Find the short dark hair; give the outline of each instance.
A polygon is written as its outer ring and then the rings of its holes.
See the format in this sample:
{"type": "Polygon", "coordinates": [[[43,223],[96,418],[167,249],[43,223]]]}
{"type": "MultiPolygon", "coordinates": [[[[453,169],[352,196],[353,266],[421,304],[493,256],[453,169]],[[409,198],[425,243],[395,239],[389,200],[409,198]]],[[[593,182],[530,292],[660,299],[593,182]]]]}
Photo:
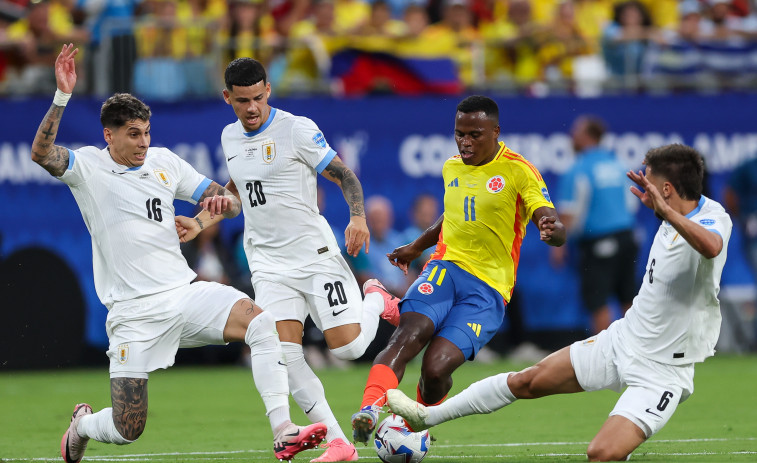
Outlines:
{"type": "Polygon", "coordinates": [[[649,167],[655,175],[659,175],[672,184],[682,199],[687,200],[699,200],[703,191],[704,162],[700,153],[693,148],[682,144],[670,144],[651,149],[646,155],[644,163],[649,167]]]}
{"type": "Polygon", "coordinates": [[[488,97],[480,95],[472,95],[462,100],[457,106],[457,112],[467,113],[484,112],[487,117],[495,121],[498,121],[499,115],[498,105],[494,100],[488,97]]]}
{"type": "Polygon", "coordinates": [[[604,121],[597,116],[591,115],[581,116],[580,120],[584,121],[585,125],[585,131],[593,140],[600,141],[606,132],[606,125],[604,121]]]}
{"type": "Polygon", "coordinates": [[[268,82],[265,68],[261,63],[254,59],[246,57],[242,57],[234,60],[229,63],[225,71],[225,85],[227,90],[232,91],[234,85],[245,87],[254,85],[262,81],[264,85],[268,82]]]}
{"type": "Polygon", "coordinates": [[[103,127],[114,129],[120,128],[130,121],[137,120],[149,121],[151,117],[151,110],[146,104],[134,96],[128,93],[116,93],[107,99],[103,104],[101,108],[100,120],[103,127]]]}

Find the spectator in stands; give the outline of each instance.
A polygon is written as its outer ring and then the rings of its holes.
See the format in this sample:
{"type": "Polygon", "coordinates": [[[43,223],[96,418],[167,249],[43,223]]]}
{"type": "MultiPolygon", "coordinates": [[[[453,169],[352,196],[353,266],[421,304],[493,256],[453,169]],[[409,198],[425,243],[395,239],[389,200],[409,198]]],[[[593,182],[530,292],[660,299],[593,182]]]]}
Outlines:
{"type": "Polygon", "coordinates": [[[589,49],[576,20],[575,11],[572,1],[564,0],[558,4],[555,16],[548,28],[549,33],[545,44],[541,47],[540,54],[545,66],[545,76],[549,81],[561,83],[572,79],[573,73],[573,57],[588,53],[589,49]]]}
{"type": "Polygon", "coordinates": [[[85,18],[84,23],[89,25],[91,37],[88,49],[84,56],[90,89],[100,93],[131,92],[134,66],[137,55],[135,38],[133,34],[134,22],[140,11],[141,0],[75,0],[75,7],[85,18]]]}
{"type": "Polygon", "coordinates": [[[81,43],[87,39],[87,33],[74,25],[69,11],[60,3],[47,0],[31,0],[26,7],[26,16],[10,25],[5,32],[5,47],[9,52],[14,68],[8,73],[7,92],[19,95],[54,93],[56,87],[53,66],[62,44],[74,42],[81,43]]]}
{"type": "Polygon", "coordinates": [[[362,0],[334,0],[335,22],[335,29],[341,33],[354,30],[358,27],[367,23],[370,16],[370,5],[366,2],[362,0]]]}
{"type": "MultiPolygon", "coordinates": [[[[439,210],[440,206],[439,202],[435,196],[426,193],[416,197],[411,208],[412,220],[412,224],[402,232],[404,243],[409,243],[413,241],[436,222],[440,215],[439,210]]],[[[420,257],[416,259],[411,263],[409,271],[409,279],[414,280],[421,272],[423,267],[436,248],[433,246],[423,252],[420,257]]]]}
{"type": "Polygon", "coordinates": [[[377,278],[390,291],[403,294],[411,282],[405,274],[397,270],[385,256],[398,247],[406,243],[402,234],[393,228],[394,220],[394,212],[392,203],[385,196],[375,195],[366,199],[365,204],[366,217],[371,236],[371,252],[366,254],[371,265],[370,271],[373,278],[377,278]]]}
{"type": "Polygon", "coordinates": [[[472,66],[473,58],[471,45],[481,37],[473,23],[473,15],[470,9],[468,0],[444,0],[441,21],[427,27],[424,33],[431,42],[435,43],[438,51],[446,48],[446,52],[456,63],[461,80],[467,85],[473,84],[473,71],[472,66]]]}
{"type": "MultiPolygon", "coordinates": [[[[629,309],[637,290],[635,263],[637,252],[633,231],[636,210],[625,173],[626,169],[616,158],[614,153],[600,146],[600,142],[606,130],[603,120],[593,116],[581,116],[574,122],[571,132],[574,148],[578,157],[574,165],[561,179],[559,193],[559,207],[561,219],[579,252],[579,270],[583,303],[591,315],[592,333],[596,334],[608,327],[613,320],[609,303],[612,296],[616,297],[623,313],[629,309]]],[[[553,261],[558,265],[563,265],[566,259],[565,247],[551,249],[553,261]]]]}
{"type": "Polygon", "coordinates": [[[745,162],[738,166],[732,173],[725,191],[725,206],[738,223],[742,234],[745,255],[752,269],[753,275],[757,280],[757,158],[745,162]]]}
{"type": "Polygon", "coordinates": [[[334,0],[314,0],[310,15],[296,23],[291,29],[286,56],[286,72],[278,88],[312,88],[318,84],[319,80],[325,80],[328,76],[331,57],[336,51],[347,46],[349,40],[345,35],[337,33],[335,19],[335,7],[334,0]]]}
{"type": "Polygon", "coordinates": [[[653,34],[651,19],[647,10],[639,1],[631,0],[616,4],[614,11],[613,20],[603,31],[602,43],[603,55],[608,69],[613,76],[638,76],[642,70],[642,60],[647,47],[647,42],[653,34]]]}
{"type": "Polygon", "coordinates": [[[276,33],[282,37],[286,37],[290,35],[291,29],[296,23],[306,18],[311,4],[311,0],[260,0],[259,3],[266,2],[272,16],[276,33]]]}
{"type": "Polygon", "coordinates": [[[275,48],[279,41],[279,35],[276,30],[281,28],[267,12],[265,0],[232,0],[229,9],[229,29],[225,40],[226,57],[225,62],[241,57],[251,57],[267,65],[271,60],[276,52],[275,48]]]}
{"type": "Polygon", "coordinates": [[[679,5],[680,21],[678,27],[673,34],[677,39],[692,43],[698,42],[701,34],[700,29],[701,19],[702,19],[700,2],[697,0],[684,0],[679,5]]]}
{"type": "Polygon", "coordinates": [[[389,2],[385,0],[376,0],[371,3],[370,15],[366,23],[353,30],[353,33],[360,35],[367,35],[375,38],[380,37],[396,37],[402,35],[405,31],[405,24],[400,20],[396,20],[392,18],[392,13],[389,2]]]}

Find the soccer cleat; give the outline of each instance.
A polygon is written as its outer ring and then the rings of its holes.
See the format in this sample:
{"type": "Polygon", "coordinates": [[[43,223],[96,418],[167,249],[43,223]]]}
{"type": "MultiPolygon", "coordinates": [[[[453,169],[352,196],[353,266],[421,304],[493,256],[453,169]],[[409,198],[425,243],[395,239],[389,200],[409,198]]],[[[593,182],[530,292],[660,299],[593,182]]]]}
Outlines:
{"type": "Polygon", "coordinates": [[[276,459],[289,461],[298,453],[309,448],[313,448],[321,443],[325,437],[327,432],[327,427],[321,423],[316,423],[305,427],[297,426],[290,421],[278,428],[274,438],[274,451],[276,459]]]}
{"type": "Polygon", "coordinates": [[[397,389],[392,389],[387,391],[387,403],[391,412],[404,418],[407,425],[414,432],[419,432],[431,428],[426,422],[428,416],[427,407],[419,403],[406,396],[403,392],[397,389]]]}
{"type": "Polygon", "coordinates": [[[311,460],[311,463],[330,462],[357,461],[359,457],[355,448],[351,443],[346,442],[340,438],[336,438],[321,446],[328,449],[319,457],[311,460]]]}
{"type": "Polygon", "coordinates": [[[365,406],[358,412],[352,415],[353,440],[355,443],[360,442],[367,446],[378,421],[379,408],[372,406],[365,406]]]}
{"type": "Polygon", "coordinates": [[[93,413],[90,405],[83,403],[75,406],[69,426],[67,430],[64,434],[61,441],[61,455],[64,461],[68,463],[78,463],[82,460],[89,438],[81,437],[76,430],[78,423],[82,417],[93,413]]]}
{"type": "Polygon", "coordinates": [[[382,318],[394,326],[398,326],[400,318],[399,306],[400,299],[392,294],[376,279],[368,279],[363,285],[363,291],[364,295],[375,292],[381,295],[384,301],[384,309],[381,315],[382,318]]]}

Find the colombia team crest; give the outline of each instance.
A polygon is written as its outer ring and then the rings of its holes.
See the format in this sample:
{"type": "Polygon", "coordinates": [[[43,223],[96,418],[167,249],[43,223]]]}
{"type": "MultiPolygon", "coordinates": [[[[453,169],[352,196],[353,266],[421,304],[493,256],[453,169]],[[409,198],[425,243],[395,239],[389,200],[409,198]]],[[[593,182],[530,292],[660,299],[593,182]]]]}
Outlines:
{"type": "Polygon", "coordinates": [[[499,193],[503,189],[505,185],[505,181],[503,177],[498,175],[489,179],[486,186],[487,190],[491,193],[499,193]]]}
{"type": "Polygon", "coordinates": [[[434,290],[433,285],[427,282],[424,282],[418,286],[418,291],[424,295],[428,295],[434,292],[434,290]]]}

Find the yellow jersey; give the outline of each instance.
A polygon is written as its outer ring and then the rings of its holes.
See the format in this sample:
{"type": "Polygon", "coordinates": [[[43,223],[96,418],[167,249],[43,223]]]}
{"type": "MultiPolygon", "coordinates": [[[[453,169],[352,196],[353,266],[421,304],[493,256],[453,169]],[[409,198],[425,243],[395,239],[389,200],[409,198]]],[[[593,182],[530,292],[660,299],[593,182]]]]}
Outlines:
{"type": "Polygon", "coordinates": [[[449,158],[443,166],[443,178],[445,183],[444,216],[440,238],[435,251],[430,258],[450,261],[487,283],[496,290],[509,302],[515,283],[521,245],[526,233],[526,227],[536,209],[545,206],[553,208],[545,182],[537,169],[521,155],[512,151],[500,141],[500,148],[493,160],[482,166],[465,165],[459,155],[449,158]]]}

